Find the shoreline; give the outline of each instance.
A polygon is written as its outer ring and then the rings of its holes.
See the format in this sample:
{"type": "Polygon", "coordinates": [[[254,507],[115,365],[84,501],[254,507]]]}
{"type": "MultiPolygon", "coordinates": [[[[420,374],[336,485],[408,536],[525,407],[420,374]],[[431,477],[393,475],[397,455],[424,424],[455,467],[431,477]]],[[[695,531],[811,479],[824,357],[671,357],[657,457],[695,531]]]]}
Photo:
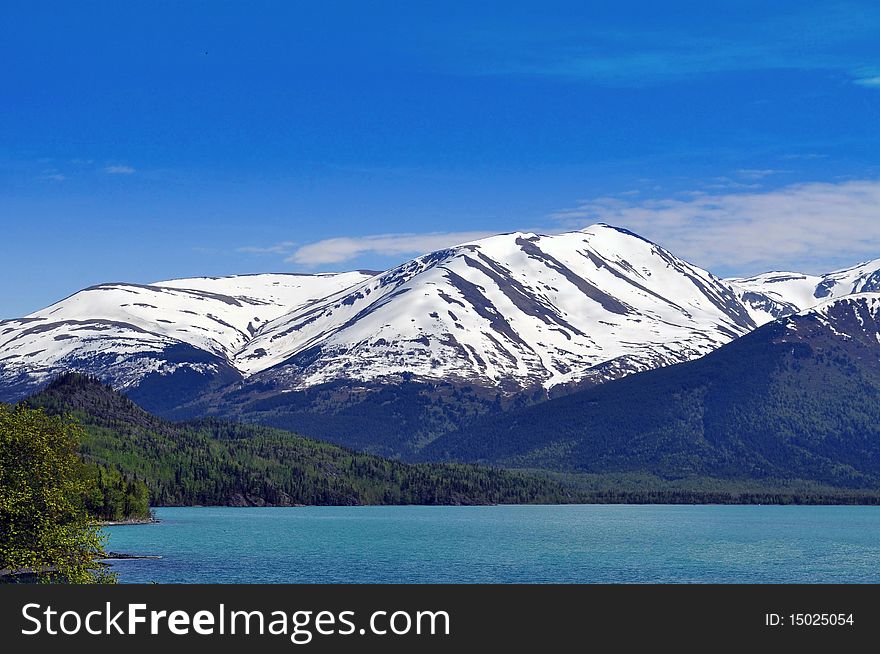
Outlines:
{"type": "Polygon", "coordinates": [[[115,552],[107,552],[105,556],[98,558],[97,560],[102,561],[131,560],[150,559],[155,560],[164,558],[160,555],[137,555],[115,552]]]}
{"type": "Polygon", "coordinates": [[[117,526],[141,525],[148,524],[157,524],[162,522],[154,517],[148,518],[132,518],[116,521],[97,521],[98,527],[117,526]]]}
{"type": "MultiPolygon", "coordinates": [[[[553,507],[572,506],[629,506],[634,507],[647,506],[684,507],[864,507],[880,507],[880,501],[876,500],[867,502],[849,501],[830,501],[825,497],[823,501],[714,501],[696,502],[674,501],[625,501],[618,500],[584,501],[552,503],[540,502],[467,504],[325,504],[305,505],[301,504],[255,505],[242,506],[233,504],[227,505],[176,505],[156,508],[185,509],[285,509],[296,508],[305,509],[328,508],[482,508],[516,506],[553,507]]],[[[158,518],[151,520],[98,523],[102,526],[120,526],[162,523],[158,518]]]]}

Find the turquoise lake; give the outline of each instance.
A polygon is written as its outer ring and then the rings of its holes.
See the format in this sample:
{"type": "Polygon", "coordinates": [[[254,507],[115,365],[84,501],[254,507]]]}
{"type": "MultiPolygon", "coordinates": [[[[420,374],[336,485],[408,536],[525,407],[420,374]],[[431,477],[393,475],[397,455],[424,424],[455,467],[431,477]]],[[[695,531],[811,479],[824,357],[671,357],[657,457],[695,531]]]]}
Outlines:
{"type": "Polygon", "coordinates": [[[122,583],[640,583],[663,582],[687,583],[880,582],[880,507],[567,505],[563,506],[206,508],[158,508],[159,524],[107,527],[109,551],[140,555],[159,555],[163,558],[115,561],[112,566],[122,583]]]}

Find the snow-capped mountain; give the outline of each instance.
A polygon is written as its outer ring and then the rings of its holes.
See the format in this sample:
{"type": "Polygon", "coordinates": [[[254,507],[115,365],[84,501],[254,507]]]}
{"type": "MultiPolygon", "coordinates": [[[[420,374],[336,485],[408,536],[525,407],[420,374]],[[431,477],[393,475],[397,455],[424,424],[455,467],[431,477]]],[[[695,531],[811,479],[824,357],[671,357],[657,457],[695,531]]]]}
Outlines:
{"type": "Polygon", "coordinates": [[[237,354],[235,363],[242,372],[292,389],[339,379],[393,380],[408,376],[506,388],[552,387],[590,379],[600,381],[701,356],[756,326],[729,287],[715,277],[634,234],[601,224],[580,231],[548,236],[520,232],[487,238],[420,257],[325,299],[289,313],[269,323],[237,354]]]}
{"type": "Polygon", "coordinates": [[[360,272],[318,275],[261,275],[173,280],[148,285],[106,284],[88,288],[28,317],[0,322],[0,381],[6,397],[22,394],[66,369],[92,373],[124,390],[148,384],[175,388],[251,378],[287,391],[334,380],[393,381],[408,378],[466,383],[512,391],[608,379],[697,357],[755,328],[754,322],[730,288],[719,279],[630,232],[601,224],[581,231],[548,236],[520,232],[501,235],[434,252],[377,275],[360,272]]]}
{"type": "Polygon", "coordinates": [[[232,363],[235,352],[246,344],[263,325],[297,306],[301,306],[370,277],[367,273],[355,272],[338,274],[312,275],[271,274],[171,280],[147,285],[112,283],[89,287],[25,318],[0,321],[0,397],[17,397],[68,369],[94,374],[123,390],[139,384],[152,373],[164,379],[181,372],[207,379],[217,376],[230,379],[239,376],[232,363]]]}
{"type": "Polygon", "coordinates": [[[880,341],[880,292],[858,292],[841,297],[825,300],[813,307],[780,320],[788,332],[786,338],[787,342],[794,342],[799,339],[807,340],[817,333],[824,333],[839,341],[859,342],[873,350],[874,356],[870,357],[876,367],[880,360],[876,354],[880,341]]]}
{"type": "Polygon", "coordinates": [[[859,293],[823,301],[820,305],[767,324],[697,360],[636,375],[572,393],[508,413],[490,414],[441,435],[417,454],[419,458],[479,462],[519,468],[542,468],[595,473],[633,471],[678,479],[686,477],[807,479],[850,488],[877,488],[880,478],[880,306],[879,293],[859,293]]]}
{"type": "Polygon", "coordinates": [[[94,375],[120,389],[162,397],[162,406],[176,406],[216,389],[259,388],[259,394],[301,390],[328,382],[396,383],[403,380],[452,383],[511,393],[529,389],[572,388],[697,358],[777,317],[794,314],[831,298],[880,289],[880,260],[822,276],[780,273],[723,281],[633,233],[603,224],[554,236],[519,232],[482,239],[424,255],[388,271],[309,275],[275,274],[169,280],[146,285],[113,283],[87,288],[27,317],[0,322],[0,399],[18,399],[63,371],[74,370],[94,375]]]}
{"type": "Polygon", "coordinates": [[[747,278],[734,278],[726,280],[734,289],[741,301],[745,304],[756,323],[761,324],[817,306],[829,299],[841,298],[851,294],[880,291],[880,258],[820,276],[793,272],[770,272],[747,278]]]}

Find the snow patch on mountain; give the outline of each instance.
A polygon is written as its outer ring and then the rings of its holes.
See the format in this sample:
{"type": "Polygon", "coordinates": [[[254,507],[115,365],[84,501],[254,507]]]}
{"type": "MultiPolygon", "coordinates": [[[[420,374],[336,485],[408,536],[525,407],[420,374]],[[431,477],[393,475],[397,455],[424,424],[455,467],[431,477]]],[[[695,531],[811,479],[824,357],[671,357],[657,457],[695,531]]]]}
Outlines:
{"type": "Polygon", "coordinates": [[[0,384],[6,378],[27,375],[39,384],[64,370],[79,370],[112,379],[115,386],[122,388],[135,384],[152,372],[172,373],[184,366],[203,374],[228,361],[268,322],[289,310],[316,300],[369,277],[367,273],[309,275],[270,274],[172,280],[150,284],[108,283],[87,288],[25,318],[0,321],[0,384]],[[190,353],[189,359],[173,360],[184,350],[190,353]],[[175,356],[162,355],[170,350],[175,356]]]}
{"type": "Polygon", "coordinates": [[[811,308],[786,317],[782,321],[789,332],[801,339],[807,339],[819,330],[830,332],[834,338],[849,341],[857,340],[873,349],[880,340],[880,293],[870,292],[848,295],[823,301],[811,308]]]}
{"type": "Polygon", "coordinates": [[[264,328],[235,358],[235,365],[247,375],[258,374],[288,387],[299,388],[337,379],[396,380],[407,376],[512,388],[551,387],[592,378],[598,381],[697,357],[754,328],[754,323],[728,286],[709,273],[686,262],[635,234],[603,224],[580,231],[550,236],[519,232],[482,239],[420,257],[331,297],[280,317],[264,328]]]}
{"type": "Polygon", "coordinates": [[[602,224],[554,236],[516,231],[433,252],[381,273],[359,271],[316,275],[270,274],[178,279],[146,284],[110,283],[89,287],[27,317],[0,322],[0,398],[16,398],[66,369],[93,374],[121,389],[145,389],[169,396],[188,389],[192,394],[234,382],[282,392],[334,381],[393,382],[409,379],[474,385],[510,393],[594,383],[697,358],[771,320],[824,306],[824,302],[880,289],[880,260],[821,276],[779,272],[723,281],[632,232],[602,224]]]}
{"type": "Polygon", "coordinates": [[[859,293],[880,291],[880,258],[848,268],[821,275],[810,275],[793,272],[770,272],[746,278],[733,278],[725,280],[734,290],[739,298],[748,308],[751,316],[759,325],[818,306],[825,301],[859,293]]]}

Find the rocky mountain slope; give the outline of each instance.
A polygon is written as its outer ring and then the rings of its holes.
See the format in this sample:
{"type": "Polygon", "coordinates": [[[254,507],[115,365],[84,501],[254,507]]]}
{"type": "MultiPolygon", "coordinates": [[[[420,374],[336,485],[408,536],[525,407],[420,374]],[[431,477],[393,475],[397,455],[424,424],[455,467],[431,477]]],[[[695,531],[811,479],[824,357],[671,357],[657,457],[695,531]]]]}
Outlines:
{"type": "Polygon", "coordinates": [[[499,387],[511,391],[537,387],[550,388],[587,379],[604,380],[697,357],[751,330],[755,324],[729,288],[715,277],[634,234],[600,224],[586,230],[550,236],[521,233],[500,235],[423,256],[321,301],[286,314],[265,326],[241,351],[235,361],[243,373],[293,389],[341,379],[400,381],[403,377],[499,387]]]}
{"type": "Polygon", "coordinates": [[[168,393],[184,391],[185,398],[210,382],[227,382],[241,378],[233,362],[235,354],[267,323],[295,307],[304,305],[370,277],[367,273],[353,272],[340,274],[312,275],[273,274],[172,280],[148,285],[112,283],[89,287],[27,317],[0,322],[0,399],[17,399],[42,386],[63,371],[77,371],[95,375],[120,389],[130,390],[146,383],[168,388],[168,393]]]}
{"type": "MultiPolygon", "coordinates": [[[[423,255],[387,271],[308,275],[276,274],[172,280],[146,285],[111,283],[88,288],[24,318],[0,322],[0,400],[17,400],[40,388],[61,372],[76,371],[96,376],[151,411],[176,419],[215,416],[274,426],[388,456],[418,457],[441,435],[463,429],[482,415],[495,416],[606,382],[704,357],[771,321],[783,319],[821,321],[831,299],[866,298],[865,292],[880,291],[880,260],[819,276],[791,273],[769,273],[749,278],[722,280],[629,231],[596,224],[583,230],[553,235],[522,233],[503,234],[423,255]]],[[[856,342],[862,324],[856,320],[833,327],[856,342]]],[[[763,371],[764,360],[742,363],[763,371]]]]}
{"type": "Polygon", "coordinates": [[[847,296],[768,324],[698,360],[643,373],[529,407],[478,420],[465,429],[441,437],[424,449],[423,457],[491,462],[505,465],[587,472],[641,472],[674,479],[696,475],[742,479],[798,478],[845,487],[875,487],[880,481],[880,294],[867,293],[847,296]]]}
{"type": "Polygon", "coordinates": [[[856,293],[880,291],[880,258],[848,268],[821,275],[810,275],[794,272],[770,272],[747,278],[734,278],[726,280],[734,290],[739,298],[747,307],[752,318],[760,324],[814,307],[827,300],[844,297],[856,293]]]}
{"type": "Polygon", "coordinates": [[[698,357],[756,327],[746,308],[727,284],[635,234],[603,224],[580,231],[548,236],[517,233],[496,236],[425,255],[381,274],[350,273],[311,276],[275,275],[167,281],[149,285],[106,284],[86,289],[28,317],[0,322],[0,385],[6,398],[18,397],[66,369],[90,373],[124,390],[183,403],[209,389],[242,382],[281,391],[300,390],[339,380],[380,383],[409,380],[474,385],[510,394],[527,389],[550,389],[606,380],[698,357]]]}

